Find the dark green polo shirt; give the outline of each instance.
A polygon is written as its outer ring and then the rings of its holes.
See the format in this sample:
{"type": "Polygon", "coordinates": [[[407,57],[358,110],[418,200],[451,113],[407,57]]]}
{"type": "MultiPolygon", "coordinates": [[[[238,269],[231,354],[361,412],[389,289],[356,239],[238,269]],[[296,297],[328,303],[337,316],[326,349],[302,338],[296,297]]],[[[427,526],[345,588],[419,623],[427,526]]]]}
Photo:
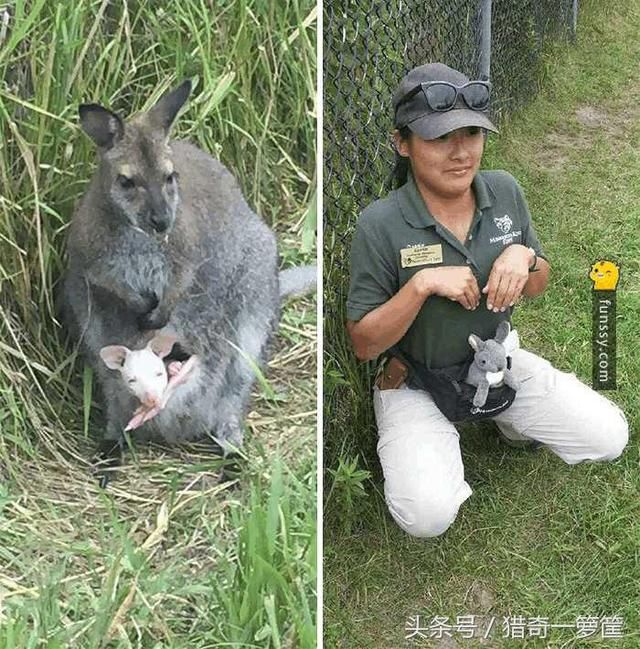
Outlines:
{"type": "MultiPolygon", "coordinates": [[[[442,266],[468,265],[476,277],[480,291],[487,282],[493,263],[507,245],[515,243],[533,247],[540,257],[545,257],[532,225],[530,214],[521,188],[511,175],[503,171],[479,171],[472,184],[476,200],[476,210],[464,244],[431,216],[411,175],[405,185],[368,206],[359,218],[352,243],[350,288],[347,304],[347,318],[357,322],[369,312],[387,301],[420,269],[442,266]]],[[[496,313],[486,308],[486,295],[482,294],[480,304],[473,312],[448,298],[432,295],[426,300],[413,323],[399,343],[401,350],[429,367],[437,368],[462,362],[472,351],[467,339],[471,332],[484,339],[493,337],[499,321],[511,318],[512,309],[496,313]]]]}

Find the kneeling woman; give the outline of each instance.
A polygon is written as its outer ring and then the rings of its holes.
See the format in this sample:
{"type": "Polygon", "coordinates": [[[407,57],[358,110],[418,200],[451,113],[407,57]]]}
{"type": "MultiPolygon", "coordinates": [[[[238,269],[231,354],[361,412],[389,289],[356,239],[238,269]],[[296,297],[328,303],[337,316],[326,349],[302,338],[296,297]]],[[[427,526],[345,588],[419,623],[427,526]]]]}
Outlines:
{"type": "MultiPolygon", "coordinates": [[[[467,339],[472,332],[485,339],[494,337],[498,323],[510,319],[512,308],[520,296],[536,297],[546,289],[550,268],[534,230],[523,192],[513,177],[504,171],[479,171],[486,130],[497,131],[488,118],[489,84],[470,80],[460,72],[438,63],[416,67],[402,80],[394,98],[397,189],[367,207],[360,216],[352,244],[351,279],[347,309],[348,329],[358,359],[372,360],[392,348],[426,368],[443,368],[464,362],[472,352],[467,339]]],[[[458,431],[436,405],[428,390],[416,389],[415,382],[405,380],[405,365],[395,357],[377,377],[373,399],[379,437],[378,451],[385,478],[385,498],[392,516],[411,535],[427,537],[442,534],[453,522],[460,506],[473,492],[464,478],[458,431]]],[[[521,348],[512,352],[512,372],[521,384],[510,407],[492,417],[506,438],[542,443],[567,463],[612,460],[619,456],[628,442],[628,421],[619,407],[578,380],[574,374],[557,370],[546,360],[521,348]]]]}

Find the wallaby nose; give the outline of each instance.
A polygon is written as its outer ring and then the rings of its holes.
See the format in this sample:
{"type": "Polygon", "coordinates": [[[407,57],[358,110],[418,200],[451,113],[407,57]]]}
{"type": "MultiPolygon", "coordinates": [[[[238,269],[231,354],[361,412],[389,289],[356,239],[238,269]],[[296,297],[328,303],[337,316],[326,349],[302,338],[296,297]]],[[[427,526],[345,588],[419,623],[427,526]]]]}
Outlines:
{"type": "Polygon", "coordinates": [[[151,392],[146,392],[141,400],[143,404],[148,407],[155,407],[159,406],[161,400],[159,396],[154,394],[151,392]]]}

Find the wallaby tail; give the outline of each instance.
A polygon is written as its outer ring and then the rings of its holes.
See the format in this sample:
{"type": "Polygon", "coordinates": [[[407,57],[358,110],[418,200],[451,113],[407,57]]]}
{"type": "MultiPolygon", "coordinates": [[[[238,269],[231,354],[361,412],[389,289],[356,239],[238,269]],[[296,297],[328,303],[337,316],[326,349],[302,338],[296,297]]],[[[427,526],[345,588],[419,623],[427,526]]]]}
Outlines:
{"type": "Polygon", "coordinates": [[[279,272],[280,297],[283,298],[296,295],[301,295],[315,291],[317,286],[317,266],[313,265],[293,267],[279,272]]]}

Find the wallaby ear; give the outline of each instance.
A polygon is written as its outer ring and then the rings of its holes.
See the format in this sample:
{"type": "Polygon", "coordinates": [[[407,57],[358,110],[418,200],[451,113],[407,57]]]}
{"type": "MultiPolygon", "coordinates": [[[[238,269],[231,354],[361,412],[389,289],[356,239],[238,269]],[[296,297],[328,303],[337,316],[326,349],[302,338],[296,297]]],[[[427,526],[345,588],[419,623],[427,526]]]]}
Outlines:
{"type": "Polygon", "coordinates": [[[504,320],[499,323],[496,331],[495,340],[500,343],[503,343],[506,339],[510,331],[510,325],[508,321],[504,320]]]}
{"type": "Polygon", "coordinates": [[[159,334],[149,341],[147,348],[152,350],[157,355],[161,358],[163,358],[169,354],[177,340],[176,336],[168,334],[159,334]]]}
{"type": "Polygon", "coordinates": [[[475,351],[479,351],[481,347],[481,346],[484,341],[474,334],[470,334],[468,338],[468,341],[471,346],[475,351]]]}
{"type": "Polygon", "coordinates": [[[120,370],[122,369],[125,360],[130,351],[127,347],[119,345],[104,346],[100,351],[100,356],[109,369],[120,370]]]}
{"type": "Polygon", "coordinates": [[[186,101],[192,89],[191,80],[187,79],[179,86],[175,89],[163,95],[153,108],[149,110],[148,115],[149,119],[154,127],[161,129],[168,133],[180,109],[186,101]]]}
{"type": "Polygon", "coordinates": [[[122,138],[124,131],[124,123],[118,115],[97,104],[81,104],[79,108],[80,121],[83,129],[99,147],[107,149],[111,148],[118,140],[122,138]]]}

